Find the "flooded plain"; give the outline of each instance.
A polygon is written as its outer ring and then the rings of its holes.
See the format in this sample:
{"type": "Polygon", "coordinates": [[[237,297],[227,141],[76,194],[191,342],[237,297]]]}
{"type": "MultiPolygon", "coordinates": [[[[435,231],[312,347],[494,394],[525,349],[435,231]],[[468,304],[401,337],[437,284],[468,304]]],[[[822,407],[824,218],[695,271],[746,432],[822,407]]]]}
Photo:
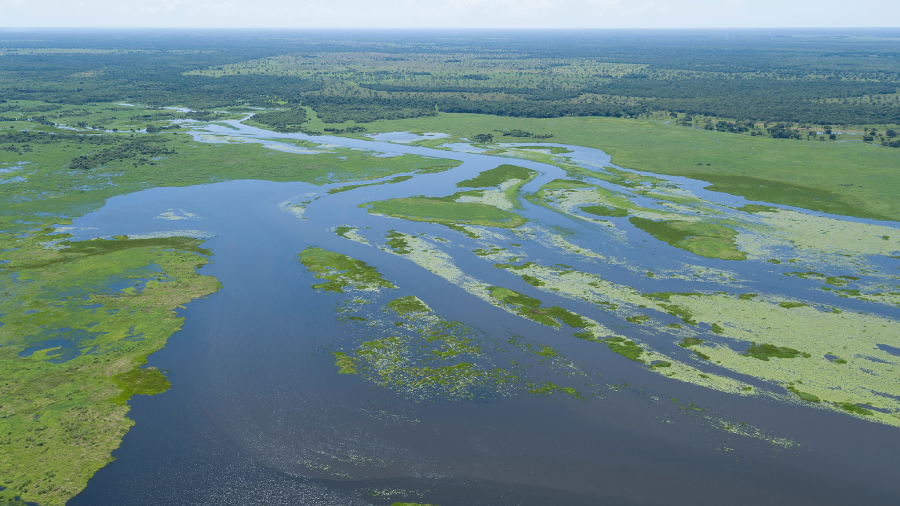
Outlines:
{"type": "Polygon", "coordinates": [[[323,185],[244,180],[180,188],[156,188],[110,199],[102,209],[74,221],[74,239],[182,235],[205,238],[213,260],[199,271],[222,282],[220,292],[185,306],[185,324],[147,364],[164,371],[173,387],[162,395],[133,397],[129,416],[136,421],[113,458],[70,504],[248,504],[384,504],[412,502],[442,505],[645,504],[839,504],[900,499],[894,469],[900,442],[900,256],[898,224],[822,214],[704,190],[703,182],[615,168],[603,151],[564,145],[418,146],[416,141],[441,139],[441,134],[384,133],[369,140],[271,133],[234,121],[195,127],[195,142],[252,142],[304,157],[341,149],[366,150],[385,156],[412,154],[461,162],[450,170],[323,185]]]}

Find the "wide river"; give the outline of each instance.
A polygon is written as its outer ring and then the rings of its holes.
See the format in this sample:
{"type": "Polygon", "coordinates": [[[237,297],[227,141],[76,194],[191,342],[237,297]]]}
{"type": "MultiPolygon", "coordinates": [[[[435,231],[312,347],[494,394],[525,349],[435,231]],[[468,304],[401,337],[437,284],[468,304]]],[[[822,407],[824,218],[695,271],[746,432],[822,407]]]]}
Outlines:
{"type": "MultiPolygon", "coordinates": [[[[760,396],[742,396],[671,379],[618,355],[604,345],[572,337],[572,333],[529,321],[489,303],[401,255],[338,236],[333,229],[346,224],[377,245],[390,230],[449,240],[439,246],[466,275],[492,285],[503,286],[608,324],[611,316],[596,305],[540,290],[471,252],[485,244],[440,225],[370,215],[361,203],[415,195],[442,196],[458,191],[454,183],[509,162],[542,173],[522,189],[530,193],[566,173],[555,165],[477,153],[433,149],[388,141],[417,137],[401,134],[366,140],[271,133],[231,121],[231,127],[206,126],[207,133],[240,138],[288,151],[301,149],[272,139],[301,139],[393,155],[405,153],[457,160],[461,166],[441,173],[415,175],[407,181],[327,194],[329,186],[244,180],[180,188],[155,188],[110,199],[103,208],[74,221],[76,238],[184,232],[207,237],[214,257],[200,272],[220,279],[222,291],[186,305],[184,326],[147,364],[165,370],[173,386],[166,394],[133,397],[129,416],[136,422],[113,455],[115,460],[99,471],[70,505],[255,504],[364,505],[407,501],[441,505],[757,504],[897,504],[900,496],[896,473],[900,444],[900,429],[835,412],[760,396]],[[367,262],[400,288],[388,298],[415,294],[444,319],[465,323],[498,342],[495,352],[514,360],[525,352],[506,343],[513,336],[545,344],[576,363],[597,393],[578,398],[561,394],[486,395],[477,401],[414,397],[372,384],[353,374],[338,374],[332,352],[361,339],[336,312],[336,305],[354,296],[312,290],[317,281],[298,259],[298,253],[313,245],[367,262]],[[727,420],[759,430],[758,438],[720,429],[711,420],[727,420]],[[310,202],[301,215],[285,211],[285,203],[310,202]]],[[[644,292],[710,290],[769,293],[832,301],[828,292],[812,293],[772,263],[702,258],[644,235],[627,241],[600,226],[523,200],[518,213],[528,219],[535,236],[492,228],[491,242],[529,259],[545,265],[562,264],[644,292]],[[742,281],[741,290],[680,276],[659,280],[643,273],[684,271],[686,265],[726,271],[742,281]],[[567,242],[600,253],[605,262],[563,249],[540,231],[563,230],[567,242]]],[[[662,177],[713,204],[741,207],[745,199],[703,190],[704,182],[662,177]]],[[[608,154],[569,145],[571,162],[593,168],[610,167],[608,154]]],[[[897,308],[847,298],[841,307],[897,319],[897,308]]],[[[622,322],[616,331],[629,338],[630,327],[622,322]]],[[[872,257],[871,262],[887,266],[888,258],[872,257]]],[[[751,376],[741,380],[766,385],[751,376]]]]}

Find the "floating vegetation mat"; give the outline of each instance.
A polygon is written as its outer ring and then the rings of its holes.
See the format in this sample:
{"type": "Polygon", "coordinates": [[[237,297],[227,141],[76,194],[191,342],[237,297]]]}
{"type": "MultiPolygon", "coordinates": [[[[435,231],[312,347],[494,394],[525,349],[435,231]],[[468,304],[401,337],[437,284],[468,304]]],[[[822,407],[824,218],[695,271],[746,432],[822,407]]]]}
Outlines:
{"type": "MultiPolygon", "coordinates": [[[[900,425],[900,390],[892,375],[900,363],[887,347],[899,345],[900,323],[891,313],[900,299],[900,277],[882,267],[900,248],[900,238],[895,227],[757,204],[732,205],[706,199],[702,193],[660,178],[609,167],[603,169],[582,165],[562,151],[510,150],[504,153],[562,168],[565,177],[546,178],[526,200],[576,221],[571,228],[534,222],[537,208],[523,213],[519,222],[502,213],[513,210],[523,183],[535,179],[535,171],[514,165],[503,165],[457,183],[461,188],[476,188],[444,197],[411,197],[367,204],[370,213],[450,226],[452,240],[390,230],[381,249],[402,256],[489,304],[554,330],[568,327],[573,338],[596,342],[618,356],[668,378],[734,394],[759,396],[831,410],[892,425],[900,425]],[[766,277],[797,280],[808,296],[787,295],[752,288],[761,269],[766,277]],[[461,249],[520,280],[514,286],[485,281],[484,265],[462,257],[461,249]],[[872,312],[844,306],[843,299],[872,305],[872,312]],[[542,303],[539,293],[571,302],[542,303]],[[578,267],[553,262],[547,258],[571,258],[578,267]],[[596,241],[614,245],[611,251],[596,241]]],[[[341,355],[348,367],[361,359],[341,355]]],[[[409,342],[396,337],[396,347],[409,342]]]]}
{"type": "MultiPolygon", "coordinates": [[[[534,365],[542,366],[568,383],[585,375],[577,366],[548,345],[528,341],[520,336],[509,336],[506,342],[469,325],[443,318],[414,294],[392,298],[399,288],[384,278],[378,271],[355,259],[316,248],[308,248],[299,258],[315,277],[329,279],[333,284],[314,284],[312,289],[353,295],[336,304],[340,320],[354,337],[355,345],[332,352],[338,374],[351,374],[410,399],[491,400],[526,392],[545,395],[557,392],[580,398],[586,385],[566,386],[536,378],[530,367],[534,365]],[[367,293],[380,288],[389,289],[388,293],[362,299],[353,292],[367,293]],[[508,346],[518,351],[517,356],[511,357],[501,352],[508,346]]],[[[563,318],[569,318],[571,324],[588,325],[578,317],[559,308],[552,308],[563,318]]]]}

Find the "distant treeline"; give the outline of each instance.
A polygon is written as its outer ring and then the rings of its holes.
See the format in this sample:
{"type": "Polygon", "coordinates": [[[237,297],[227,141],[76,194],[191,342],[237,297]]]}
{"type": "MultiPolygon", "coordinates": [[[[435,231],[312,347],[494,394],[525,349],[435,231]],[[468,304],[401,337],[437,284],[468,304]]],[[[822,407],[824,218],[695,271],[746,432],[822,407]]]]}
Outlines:
{"type": "MultiPolygon", "coordinates": [[[[433,115],[438,111],[525,117],[592,116],[630,117],[657,110],[751,121],[822,124],[900,124],[900,46],[894,43],[900,32],[888,29],[853,31],[802,33],[802,38],[787,30],[667,32],[504,32],[504,38],[450,36],[450,32],[421,33],[287,32],[245,32],[240,38],[212,32],[200,36],[185,32],[168,32],[159,38],[135,33],[41,33],[40,40],[27,32],[3,34],[6,46],[150,50],[145,52],[6,55],[0,58],[0,95],[7,100],[29,99],[57,103],[124,102],[157,106],[180,105],[203,110],[240,106],[290,109],[260,114],[255,119],[279,131],[296,131],[306,119],[302,106],[311,107],[325,122],[366,122],[433,115]],[[318,71],[299,76],[270,74],[265,68],[215,77],[185,73],[287,54],[316,53],[318,71]],[[383,54],[385,62],[405,62],[401,69],[346,64],[348,54],[383,54]],[[498,73],[479,62],[487,59],[515,72],[498,79],[498,73]],[[332,53],[340,53],[342,59],[329,60],[332,53]],[[580,58],[581,66],[565,67],[580,58]]],[[[52,113],[53,105],[33,112],[52,113]]]]}

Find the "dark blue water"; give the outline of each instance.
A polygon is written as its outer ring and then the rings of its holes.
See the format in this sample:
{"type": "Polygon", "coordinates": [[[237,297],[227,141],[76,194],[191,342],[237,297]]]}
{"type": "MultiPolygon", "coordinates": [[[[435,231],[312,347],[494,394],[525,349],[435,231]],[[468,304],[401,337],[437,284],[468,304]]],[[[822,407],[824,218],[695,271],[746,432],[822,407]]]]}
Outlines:
{"type": "MultiPolygon", "coordinates": [[[[521,279],[470,253],[477,243],[442,226],[370,216],[359,203],[412,195],[446,195],[456,190],[453,184],[510,159],[335,138],[327,140],[346,146],[460,159],[464,165],[442,174],[418,175],[406,182],[329,195],[309,205],[302,220],[278,208],[281,203],[307,193],[325,194],[326,188],[300,183],[238,181],[183,188],[157,188],[111,199],[103,209],[75,221],[75,227],[97,227],[76,233],[76,238],[193,229],[216,235],[205,243],[214,252],[213,261],[199,271],[220,279],[222,291],[187,305],[184,328],[170,338],[166,348],[150,357],[148,364],[167,371],[173,388],[161,395],[133,397],[129,416],[136,421],[107,465],[70,504],[298,504],[321,505],[387,504],[404,501],[449,505],[746,504],[820,504],[896,503],[900,496],[895,474],[900,441],[897,429],[822,410],[727,394],[669,380],[608,351],[607,347],[571,337],[571,330],[557,330],[531,322],[488,304],[404,258],[335,236],[333,226],[348,224],[362,228],[371,241],[390,229],[441,236],[453,241],[444,248],[464,272],[609,324],[611,316],[597,308],[533,289],[521,279]],[[409,399],[365,382],[355,375],[337,375],[331,351],[355,338],[336,318],[335,305],[348,297],[311,290],[316,281],[297,260],[297,254],[312,244],[368,262],[399,287],[388,296],[417,295],[445,319],[464,322],[502,341],[514,333],[550,345],[583,366],[600,393],[584,399],[523,394],[484,402],[409,399]],[[712,428],[708,416],[744,422],[797,443],[790,448],[712,428]],[[200,219],[170,222],[154,218],[168,209],[184,209],[200,219]],[[323,455],[334,457],[328,470],[309,468],[323,455]],[[682,410],[691,402],[707,411],[682,410]]],[[[656,241],[623,244],[590,224],[523,202],[528,219],[575,230],[573,241],[612,257],[628,258],[640,265],[673,269],[699,258],[656,241]]],[[[687,291],[698,287],[681,280],[651,280],[623,268],[572,257],[509,234],[509,242],[523,243],[522,251],[546,264],[565,263],[615,282],[653,291],[687,291]]],[[[701,259],[704,265],[735,270],[757,283],[754,289],[809,295],[806,289],[779,278],[768,264],[701,259]]],[[[514,162],[543,172],[526,191],[565,174],[560,169],[535,162],[514,162]]],[[[578,155],[603,165],[602,153],[573,147],[578,155]]],[[[272,138],[278,134],[242,127],[244,132],[272,138]]],[[[719,202],[737,202],[743,199],[715,194],[719,202]]]]}

